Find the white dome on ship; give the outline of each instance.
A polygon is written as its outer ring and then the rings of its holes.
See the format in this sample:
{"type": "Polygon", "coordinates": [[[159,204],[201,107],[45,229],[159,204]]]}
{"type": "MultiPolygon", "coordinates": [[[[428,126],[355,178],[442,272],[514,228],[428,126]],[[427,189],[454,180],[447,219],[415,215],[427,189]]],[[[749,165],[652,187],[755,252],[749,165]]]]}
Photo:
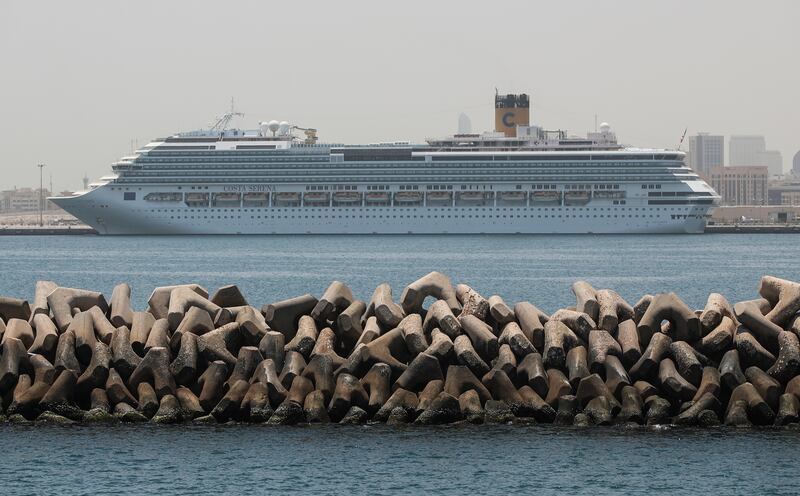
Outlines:
{"type": "Polygon", "coordinates": [[[290,126],[288,122],[286,121],[281,121],[279,124],[279,133],[280,135],[284,135],[288,134],[290,126]]]}
{"type": "Polygon", "coordinates": [[[277,132],[279,130],[280,126],[279,122],[276,120],[270,120],[268,124],[268,128],[273,134],[277,132]]]}
{"type": "Polygon", "coordinates": [[[611,125],[606,122],[602,122],[599,127],[601,133],[607,133],[611,131],[611,125]]]}

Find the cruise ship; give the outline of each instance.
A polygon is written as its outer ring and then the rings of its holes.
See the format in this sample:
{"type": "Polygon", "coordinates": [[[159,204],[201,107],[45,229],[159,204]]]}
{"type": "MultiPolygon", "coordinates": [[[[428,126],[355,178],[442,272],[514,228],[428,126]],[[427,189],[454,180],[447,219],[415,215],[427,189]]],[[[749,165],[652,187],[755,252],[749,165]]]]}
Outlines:
{"type": "Polygon", "coordinates": [[[243,115],[230,110],[206,130],[184,132],[153,141],[111,165],[114,172],[71,196],[49,199],[104,235],[177,234],[304,234],[649,233],[701,233],[720,196],[684,163],[685,154],[677,150],[633,148],[619,144],[611,127],[605,123],[585,137],[575,137],[561,130],[552,131],[529,123],[530,101],[527,94],[495,95],[495,131],[480,134],[462,133],[417,144],[403,141],[357,145],[321,143],[316,130],[275,121],[261,122],[253,131],[228,127],[233,118],[243,115]]]}

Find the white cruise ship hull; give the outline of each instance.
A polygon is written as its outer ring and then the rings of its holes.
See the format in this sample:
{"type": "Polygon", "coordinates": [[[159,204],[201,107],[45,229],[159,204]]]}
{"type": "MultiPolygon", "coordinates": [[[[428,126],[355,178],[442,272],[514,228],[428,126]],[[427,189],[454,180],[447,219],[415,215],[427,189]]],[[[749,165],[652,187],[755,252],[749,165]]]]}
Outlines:
{"type": "Polygon", "coordinates": [[[160,204],[142,200],[122,201],[118,193],[104,185],[80,196],[51,199],[57,204],[104,235],[211,235],[320,234],[581,234],[703,233],[709,206],[634,207],[630,206],[594,206],[590,203],[582,207],[547,206],[425,207],[315,207],[311,206],[247,208],[189,208],[182,203],[160,204]]]}

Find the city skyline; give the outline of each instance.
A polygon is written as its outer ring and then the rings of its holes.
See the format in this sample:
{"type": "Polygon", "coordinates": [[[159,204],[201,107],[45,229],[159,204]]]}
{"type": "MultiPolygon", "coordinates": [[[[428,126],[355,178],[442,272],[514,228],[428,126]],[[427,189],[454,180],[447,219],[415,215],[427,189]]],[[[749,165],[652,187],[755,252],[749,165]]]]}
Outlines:
{"type": "Polygon", "coordinates": [[[636,146],[676,147],[685,128],[690,136],[702,131],[725,135],[757,134],[765,136],[770,148],[782,152],[784,172],[800,146],[800,101],[796,98],[800,69],[789,63],[800,38],[792,23],[800,13],[797,3],[777,0],[757,7],[715,1],[648,6],[633,2],[616,2],[613,8],[585,1],[574,6],[517,4],[506,9],[463,9],[449,3],[430,5],[412,2],[400,13],[365,4],[345,17],[336,6],[321,3],[313,8],[243,2],[238,10],[222,9],[210,2],[139,3],[113,7],[101,2],[81,2],[82,7],[50,3],[51,16],[36,16],[37,6],[14,2],[0,7],[0,41],[9,48],[0,101],[7,114],[0,127],[0,165],[5,173],[0,189],[38,185],[37,163],[46,163],[56,191],[79,189],[85,173],[93,180],[110,172],[110,163],[152,139],[205,126],[229,107],[231,95],[246,118],[233,123],[238,127],[255,128],[258,121],[277,119],[319,129],[320,140],[338,142],[419,141],[456,132],[459,114],[467,115],[475,132],[492,129],[493,91],[530,93],[532,100],[532,121],[549,128],[562,128],[579,135],[594,130],[595,117],[610,123],[622,142],[636,146]],[[523,20],[521,29],[508,29],[508,11],[523,20]],[[714,56],[711,61],[690,56],[699,46],[714,56]],[[224,25],[229,36],[218,40],[215,29],[224,25]],[[709,24],[724,8],[725,23],[709,24]],[[139,28],[146,28],[147,36],[128,36],[139,28]]]}

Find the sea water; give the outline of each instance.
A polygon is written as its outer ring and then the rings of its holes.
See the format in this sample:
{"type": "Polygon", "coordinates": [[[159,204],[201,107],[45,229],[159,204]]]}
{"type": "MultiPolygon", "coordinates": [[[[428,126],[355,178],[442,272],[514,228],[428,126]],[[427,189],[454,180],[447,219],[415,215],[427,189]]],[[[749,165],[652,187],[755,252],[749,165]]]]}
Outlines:
{"type": "MultiPolygon", "coordinates": [[[[275,427],[242,425],[222,426],[24,426],[0,424],[0,494],[241,494],[245,493],[406,494],[798,494],[800,431],[783,429],[571,428],[548,426],[451,426],[431,428],[374,426],[275,427]]],[[[115,284],[128,281],[136,309],[145,309],[147,297],[155,286],[193,282],[212,290],[224,284],[237,284],[253,306],[310,292],[319,296],[333,279],[346,282],[360,299],[368,299],[377,284],[389,281],[398,299],[404,285],[435,269],[488,295],[499,294],[509,303],[527,300],[549,312],[574,303],[569,285],[582,278],[599,288],[613,288],[633,304],[642,294],[675,291],[693,308],[701,308],[710,292],[722,292],[731,302],[756,297],[759,278],[766,274],[800,281],[800,235],[592,236],[322,236],[106,237],[84,236],[0,237],[0,295],[32,298],[36,279],[50,279],[61,285],[98,290],[109,296],[115,284]]]]}

